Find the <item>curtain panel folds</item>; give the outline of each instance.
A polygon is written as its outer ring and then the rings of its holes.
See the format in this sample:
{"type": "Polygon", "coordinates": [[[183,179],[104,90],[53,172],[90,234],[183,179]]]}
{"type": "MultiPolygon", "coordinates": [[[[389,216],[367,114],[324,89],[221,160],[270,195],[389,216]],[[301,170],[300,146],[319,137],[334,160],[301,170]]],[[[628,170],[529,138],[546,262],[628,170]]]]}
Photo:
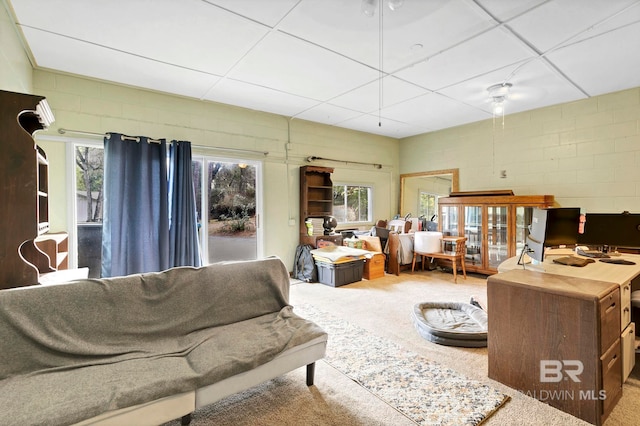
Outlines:
{"type": "Polygon", "coordinates": [[[198,223],[193,176],[191,143],[187,141],[179,141],[173,140],[169,149],[169,242],[169,261],[171,266],[201,266],[201,258],[198,240],[198,223]]]}
{"type": "Polygon", "coordinates": [[[193,187],[190,143],[173,141],[169,150],[165,139],[153,140],[147,137],[130,137],[117,133],[108,133],[104,140],[104,206],[102,252],[102,277],[109,277],[164,270],[174,266],[200,266],[194,191],[193,187]]]}

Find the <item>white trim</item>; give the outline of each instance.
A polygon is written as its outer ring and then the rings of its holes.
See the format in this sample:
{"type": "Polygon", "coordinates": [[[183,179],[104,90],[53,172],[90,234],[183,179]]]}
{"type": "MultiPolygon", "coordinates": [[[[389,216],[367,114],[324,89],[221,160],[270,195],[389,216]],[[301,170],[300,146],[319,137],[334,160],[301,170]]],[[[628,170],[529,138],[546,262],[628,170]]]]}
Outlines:
{"type": "MultiPolygon", "coordinates": [[[[201,196],[201,204],[203,207],[208,205],[205,188],[210,184],[207,181],[207,166],[206,162],[243,163],[255,167],[256,171],[256,248],[256,259],[264,258],[264,238],[263,199],[263,169],[264,161],[205,154],[201,152],[196,153],[192,154],[192,160],[204,162],[203,167],[201,186],[203,190],[201,196]]],[[[207,233],[206,227],[202,225],[200,234],[201,248],[201,253],[203,264],[207,264],[209,259],[207,233]]],[[[202,218],[204,224],[205,218],[202,218]]]]}

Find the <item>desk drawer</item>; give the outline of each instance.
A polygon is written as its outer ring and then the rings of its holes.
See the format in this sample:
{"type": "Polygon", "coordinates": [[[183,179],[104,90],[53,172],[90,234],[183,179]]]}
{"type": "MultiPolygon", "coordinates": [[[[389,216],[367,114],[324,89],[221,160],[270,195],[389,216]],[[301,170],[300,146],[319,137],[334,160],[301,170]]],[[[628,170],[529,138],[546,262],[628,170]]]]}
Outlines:
{"type": "Polygon", "coordinates": [[[620,336],[621,329],[620,324],[621,311],[620,306],[620,291],[618,287],[600,300],[600,322],[601,338],[600,353],[605,353],[620,336]]]}
{"type": "Polygon", "coordinates": [[[635,323],[630,323],[622,333],[621,336],[621,345],[623,369],[622,381],[625,382],[629,376],[635,365],[635,360],[636,356],[635,351],[635,323]]]}
{"type": "Polygon", "coordinates": [[[620,301],[621,299],[621,330],[624,330],[629,324],[631,320],[631,283],[627,282],[621,286],[620,301]]]}
{"type": "Polygon", "coordinates": [[[602,400],[603,406],[603,419],[607,416],[619,398],[622,387],[622,366],[621,343],[618,339],[601,358],[602,388],[605,392],[606,399],[602,400]]]}

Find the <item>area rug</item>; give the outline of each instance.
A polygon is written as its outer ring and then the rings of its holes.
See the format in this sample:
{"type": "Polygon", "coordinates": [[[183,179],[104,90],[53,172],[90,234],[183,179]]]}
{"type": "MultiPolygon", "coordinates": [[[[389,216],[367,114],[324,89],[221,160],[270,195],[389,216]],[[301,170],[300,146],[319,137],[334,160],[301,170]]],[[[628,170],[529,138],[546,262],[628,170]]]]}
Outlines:
{"type": "Polygon", "coordinates": [[[375,335],[360,327],[321,311],[311,305],[295,305],[294,312],[303,317],[313,321],[324,329],[329,335],[327,351],[324,361],[419,425],[479,425],[507,401],[509,397],[490,387],[475,380],[470,379],[421,355],[403,348],[395,343],[375,335]]]}

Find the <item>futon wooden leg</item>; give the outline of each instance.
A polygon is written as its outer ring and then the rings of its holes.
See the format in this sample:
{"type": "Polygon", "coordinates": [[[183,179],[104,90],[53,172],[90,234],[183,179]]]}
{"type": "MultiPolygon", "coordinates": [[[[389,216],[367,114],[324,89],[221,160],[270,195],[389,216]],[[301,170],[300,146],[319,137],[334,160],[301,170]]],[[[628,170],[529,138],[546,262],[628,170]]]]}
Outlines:
{"type": "Polygon", "coordinates": [[[192,418],[191,417],[191,413],[189,413],[181,418],[181,425],[184,426],[188,426],[190,423],[192,418]]]}
{"type": "Polygon", "coordinates": [[[307,386],[312,386],[314,383],[315,365],[315,361],[314,363],[308,364],[306,370],[306,382],[307,386]]]}

